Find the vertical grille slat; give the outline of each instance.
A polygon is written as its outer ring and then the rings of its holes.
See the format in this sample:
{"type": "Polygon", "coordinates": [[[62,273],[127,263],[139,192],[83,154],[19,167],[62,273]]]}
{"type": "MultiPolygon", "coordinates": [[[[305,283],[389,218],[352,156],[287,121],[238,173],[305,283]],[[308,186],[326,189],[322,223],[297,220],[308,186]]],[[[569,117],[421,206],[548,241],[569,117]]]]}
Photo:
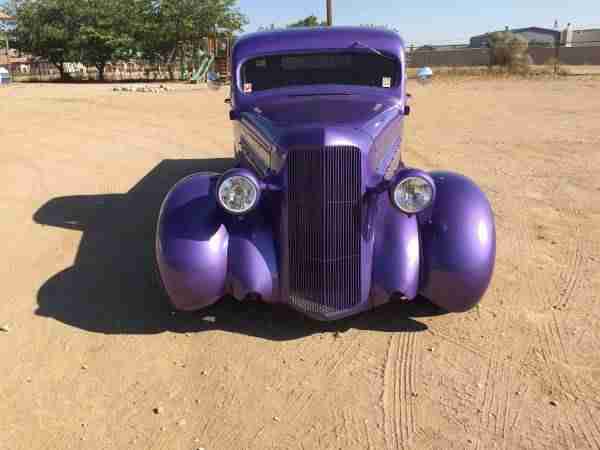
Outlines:
{"type": "Polygon", "coordinates": [[[361,299],[361,236],[360,232],[361,204],[361,175],[360,152],[357,147],[340,146],[317,149],[295,149],[288,153],[288,214],[289,282],[290,300],[297,308],[314,313],[330,313],[349,309],[359,304],[361,299]]]}

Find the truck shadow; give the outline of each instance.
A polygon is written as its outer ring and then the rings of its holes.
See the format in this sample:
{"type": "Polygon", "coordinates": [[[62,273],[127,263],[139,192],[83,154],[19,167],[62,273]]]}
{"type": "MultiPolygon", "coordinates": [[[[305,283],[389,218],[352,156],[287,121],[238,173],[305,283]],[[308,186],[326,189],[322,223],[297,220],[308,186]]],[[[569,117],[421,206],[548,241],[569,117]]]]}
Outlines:
{"type": "Polygon", "coordinates": [[[442,314],[439,309],[424,300],[409,304],[393,302],[361,315],[332,323],[315,322],[283,306],[274,306],[257,302],[240,302],[226,297],[210,308],[197,313],[173,313],[155,276],[154,265],[154,235],[156,218],[164,195],[181,178],[199,171],[221,172],[232,166],[233,159],[206,159],[201,160],[163,160],[126,194],[80,195],[54,198],[42,206],[32,217],[37,224],[81,231],[82,237],[73,265],[54,275],[39,288],[37,314],[89,331],[110,334],[148,334],[166,331],[189,332],[217,329],[273,340],[289,340],[324,331],[341,331],[351,328],[388,331],[423,331],[427,326],[413,318],[442,314]],[[206,315],[214,316],[214,323],[201,320],[206,315]]]}

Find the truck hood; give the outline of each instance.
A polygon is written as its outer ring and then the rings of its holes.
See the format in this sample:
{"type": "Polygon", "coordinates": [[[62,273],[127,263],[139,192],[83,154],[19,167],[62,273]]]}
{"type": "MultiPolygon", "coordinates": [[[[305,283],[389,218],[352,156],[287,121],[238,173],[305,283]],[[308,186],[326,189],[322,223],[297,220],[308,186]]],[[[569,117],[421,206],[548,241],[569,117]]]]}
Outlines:
{"type": "Polygon", "coordinates": [[[291,96],[280,97],[256,103],[254,111],[277,127],[315,125],[321,126],[334,125],[344,125],[356,128],[362,128],[379,115],[397,107],[398,101],[393,98],[373,97],[366,98],[358,95],[331,95],[323,94],[319,95],[291,96]]]}

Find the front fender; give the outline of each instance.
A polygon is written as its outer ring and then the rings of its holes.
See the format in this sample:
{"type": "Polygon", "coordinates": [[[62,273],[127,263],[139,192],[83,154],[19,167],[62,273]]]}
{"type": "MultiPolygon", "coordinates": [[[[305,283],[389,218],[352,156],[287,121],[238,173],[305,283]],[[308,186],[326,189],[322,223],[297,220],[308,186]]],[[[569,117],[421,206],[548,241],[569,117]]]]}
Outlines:
{"type": "Polygon", "coordinates": [[[494,216],[490,205],[484,193],[469,179],[461,175],[448,172],[434,172],[430,174],[436,183],[436,199],[431,211],[427,211],[428,218],[420,227],[422,254],[420,293],[435,304],[451,312],[460,312],[468,310],[477,304],[484,294],[491,280],[495,261],[496,241],[494,216]]]}
{"type": "Polygon", "coordinates": [[[262,218],[260,211],[254,211],[243,218],[231,216],[223,211],[216,201],[215,190],[220,175],[213,173],[198,173],[185,178],[176,184],[166,196],[158,218],[156,241],[156,254],[158,269],[166,291],[173,305],[179,310],[196,310],[210,305],[229,293],[240,299],[251,293],[256,293],[268,301],[274,301],[278,293],[278,279],[273,237],[271,229],[262,218]]]}
{"type": "Polygon", "coordinates": [[[202,308],[215,302],[226,293],[227,258],[229,234],[223,223],[223,214],[215,200],[214,191],[219,175],[214,173],[199,173],[187,177],[176,184],[166,196],[159,214],[156,239],[156,255],[159,272],[170,300],[177,309],[190,310],[202,308]]]}
{"type": "Polygon", "coordinates": [[[416,215],[409,216],[401,212],[391,204],[390,195],[379,195],[377,203],[379,211],[375,213],[378,219],[374,230],[373,271],[371,294],[373,304],[377,305],[387,302],[392,295],[399,294],[409,299],[414,298],[417,294],[419,283],[420,256],[419,233],[416,215]]]}
{"type": "Polygon", "coordinates": [[[275,243],[271,225],[265,219],[260,210],[242,219],[235,217],[228,222],[228,230],[230,231],[228,277],[232,295],[238,299],[242,299],[251,294],[259,294],[262,300],[268,302],[275,302],[279,300],[279,275],[277,257],[275,250],[275,243]]]}

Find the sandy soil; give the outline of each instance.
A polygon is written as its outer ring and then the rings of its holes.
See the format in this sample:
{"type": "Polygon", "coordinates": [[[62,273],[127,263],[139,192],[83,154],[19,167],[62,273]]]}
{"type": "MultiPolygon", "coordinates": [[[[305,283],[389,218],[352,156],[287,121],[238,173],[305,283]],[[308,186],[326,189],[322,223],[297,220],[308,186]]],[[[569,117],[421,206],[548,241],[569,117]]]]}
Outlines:
{"type": "Polygon", "coordinates": [[[171,315],[152,280],[152,234],[156,212],[163,194],[179,177],[200,170],[221,170],[231,163],[231,129],[223,93],[186,87],[164,94],[116,93],[106,86],[15,85],[0,90],[0,237],[3,243],[0,349],[0,449],[394,449],[491,449],[600,448],[600,140],[600,81],[469,81],[438,82],[428,87],[412,86],[413,112],[408,123],[404,158],[408,164],[429,169],[445,168],[462,172],[478,181],[490,197],[497,216],[498,254],[494,280],[480,307],[463,315],[436,315],[432,309],[394,304],[332,326],[315,323],[285,309],[225,300],[207,313],[171,315]],[[207,314],[216,317],[214,323],[201,320],[207,314]]]}

